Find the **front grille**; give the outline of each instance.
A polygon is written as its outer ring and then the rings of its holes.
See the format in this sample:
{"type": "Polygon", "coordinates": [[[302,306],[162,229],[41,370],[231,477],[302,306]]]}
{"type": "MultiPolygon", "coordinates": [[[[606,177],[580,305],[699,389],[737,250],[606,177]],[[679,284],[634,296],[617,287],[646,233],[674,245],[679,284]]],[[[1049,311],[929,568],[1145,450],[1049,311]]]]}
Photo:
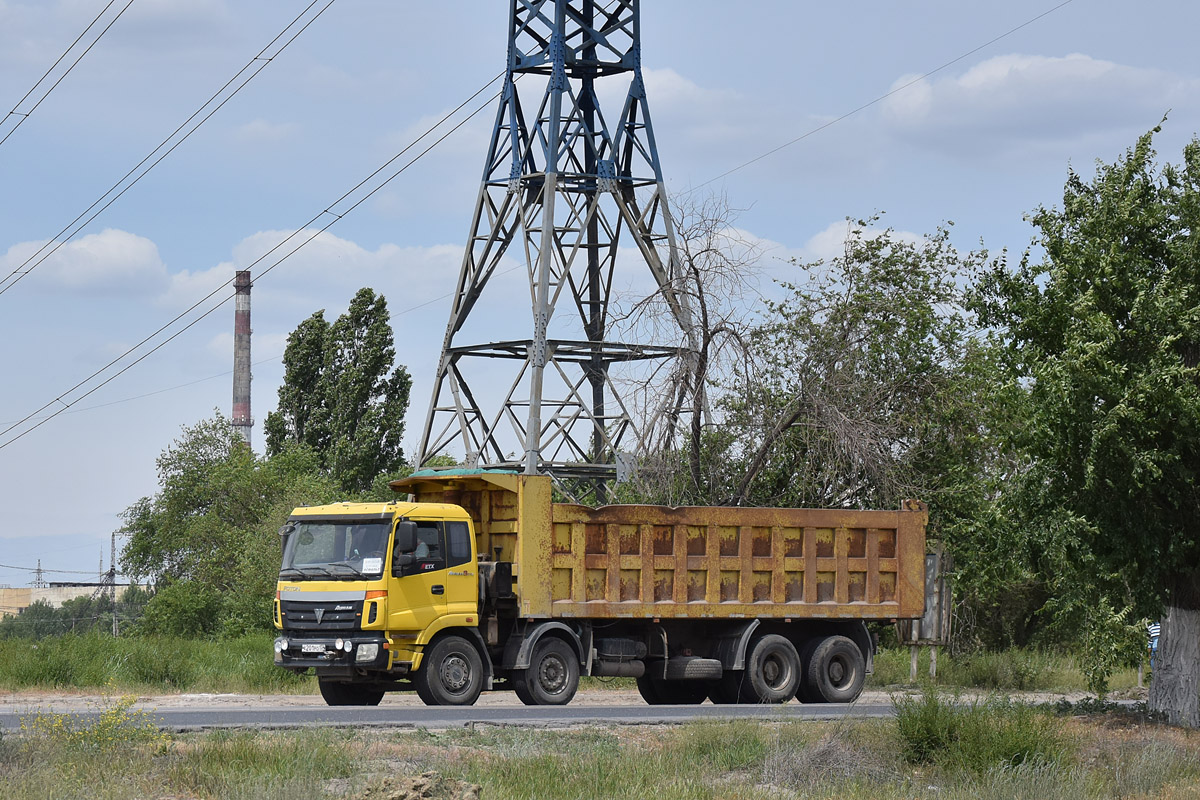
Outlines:
{"type": "Polygon", "coordinates": [[[284,630],[333,631],[345,631],[360,628],[362,603],[357,601],[339,601],[311,602],[282,600],[281,605],[282,626],[284,630]]]}

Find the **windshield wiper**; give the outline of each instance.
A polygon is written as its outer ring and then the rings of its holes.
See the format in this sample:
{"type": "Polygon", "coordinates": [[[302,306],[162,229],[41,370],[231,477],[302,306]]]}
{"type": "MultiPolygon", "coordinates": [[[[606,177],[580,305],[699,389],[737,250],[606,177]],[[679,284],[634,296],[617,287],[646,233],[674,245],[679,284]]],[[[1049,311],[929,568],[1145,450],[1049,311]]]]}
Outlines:
{"type": "Polygon", "coordinates": [[[281,579],[294,578],[300,578],[305,577],[303,571],[293,568],[287,568],[280,571],[279,576],[281,579]]]}
{"type": "Polygon", "coordinates": [[[316,571],[319,571],[319,573],[329,577],[333,577],[333,573],[321,566],[315,565],[311,565],[303,569],[298,570],[303,576],[309,576],[316,571]]]}
{"type": "Polygon", "coordinates": [[[365,574],[344,560],[340,562],[335,562],[329,565],[332,567],[341,567],[349,570],[355,577],[362,578],[366,578],[365,574]]]}

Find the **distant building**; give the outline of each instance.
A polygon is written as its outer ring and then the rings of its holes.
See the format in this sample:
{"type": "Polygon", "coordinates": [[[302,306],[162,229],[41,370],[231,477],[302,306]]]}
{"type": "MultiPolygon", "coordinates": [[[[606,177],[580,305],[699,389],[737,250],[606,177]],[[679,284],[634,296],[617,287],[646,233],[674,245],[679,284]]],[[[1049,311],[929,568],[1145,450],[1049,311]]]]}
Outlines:
{"type": "MultiPolygon", "coordinates": [[[[88,597],[100,590],[108,591],[112,585],[106,583],[60,582],[50,582],[46,586],[30,587],[0,588],[0,618],[16,615],[34,603],[40,601],[48,602],[54,608],[60,608],[64,602],[80,597],[88,597]]],[[[131,585],[118,583],[115,587],[118,598],[131,585]]]]}

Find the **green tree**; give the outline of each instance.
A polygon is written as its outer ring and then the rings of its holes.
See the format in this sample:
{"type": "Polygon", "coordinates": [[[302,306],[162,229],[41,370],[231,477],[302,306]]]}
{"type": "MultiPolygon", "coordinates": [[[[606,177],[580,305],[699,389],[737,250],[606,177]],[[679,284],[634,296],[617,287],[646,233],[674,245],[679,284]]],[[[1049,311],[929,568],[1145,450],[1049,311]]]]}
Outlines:
{"type": "Polygon", "coordinates": [[[399,471],[404,462],[401,441],[412,381],[403,365],[393,367],[395,353],[386,300],[365,287],[353,299],[348,310],[331,325],[326,322],[322,310],[315,313],[290,334],[284,356],[285,380],[279,391],[279,409],[266,417],[267,450],[270,455],[280,454],[289,443],[304,443],[317,454],[322,467],[347,491],[368,491],[377,475],[399,471]]]}
{"type": "Polygon", "coordinates": [[[1040,208],[1031,216],[1043,254],[1039,262],[1028,254],[1017,271],[994,270],[982,287],[984,321],[997,325],[1010,348],[1017,380],[1029,393],[1029,420],[1017,431],[1030,463],[1010,504],[1028,525],[1050,529],[1076,569],[1067,573],[1078,596],[1093,604],[1106,599],[1118,611],[1130,605],[1135,616],[1164,614],[1149,703],[1175,723],[1200,725],[1200,369],[1200,140],[1186,146],[1182,165],[1156,166],[1152,142],[1156,127],[1113,164],[1100,164],[1091,180],[1070,171],[1061,208],[1040,208]]]}
{"type": "MultiPolygon", "coordinates": [[[[985,251],[963,252],[951,246],[948,228],[914,241],[877,226],[878,218],[850,223],[843,254],[824,261],[793,265],[795,277],[779,300],[768,303],[756,326],[730,325],[730,314],[708,318],[737,340],[727,369],[706,372],[716,423],[692,426],[688,447],[662,450],[643,461],[635,478],[621,487],[621,500],[680,504],[730,503],[770,506],[897,507],[904,498],[924,499],[931,506],[931,535],[949,544],[956,559],[959,594],[967,600],[967,616],[978,623],[965,632],[983,644],[1000,645],[1029,638],[1034,616],[1049,597],[1033,554],[1004,539],[1014,528],[995,503],[1007,477],[1016,467],[996,433],[1020,421],[1021,392],[994,381],[1000,365],[997,349],[977,332],[978,321],[967,305],[969,279],[993,258],[985,251]],[[1013,594],[1032,596],[1029,605],[1013,604],[1013,594]]],[[[708,254],[711,239],[700,237],[693,253],[708,254]]],[[[708,285],[708,272],[694,276],[694,283],[708,285]]],[[[723,298],[728,290],[709,292],[723,298]]]]}
{"type": "Polygon", "coordinates": [[[125,511],[121,533],[128,537],[121,554],[122,571],[136,579],[149,578],[161,589],[148,601],[141,630],[236,633],[270,627],[269,608],[279,564],[278,527],[294,506],[332,501],[340,491],[320,469],[316,455],[304,445],[290,445],[273,458],[258,458],[242,441],[219,411],[213,418],[184,428],[183,434],[157,459],[160,491],[137,501],[125,511]],[[193,592],[198,616],[183,614],[183,598],[193,592]]]}

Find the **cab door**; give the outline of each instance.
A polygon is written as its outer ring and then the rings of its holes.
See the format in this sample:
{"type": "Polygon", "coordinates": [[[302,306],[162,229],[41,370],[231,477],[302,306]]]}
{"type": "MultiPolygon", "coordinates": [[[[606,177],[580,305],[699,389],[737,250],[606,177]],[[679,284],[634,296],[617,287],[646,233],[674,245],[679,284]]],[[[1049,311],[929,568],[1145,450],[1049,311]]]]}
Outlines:
{"type": "Polygon", "coordinates": [[[400,558],[403,554],[393,553],[391,576],[388,580],[389,597],[388,610],[388,630],[421,632],[447,613],[446,580],[446,548],[444,526],[441,521],[413,519],[417,526],[417,549],[412,555],[411,563],[400,563],[409,559],[400,558]]]}
{"type": "Polygon", "coordinates": [[[478,624],[479,594],[478,568],[474,550],[474,539],[467,521],[450,520],[444,523],[447,547],[447,561],[446,582],[447,610],[448,614],[465,615],[472,617],[467,624],[478,624]]]}

